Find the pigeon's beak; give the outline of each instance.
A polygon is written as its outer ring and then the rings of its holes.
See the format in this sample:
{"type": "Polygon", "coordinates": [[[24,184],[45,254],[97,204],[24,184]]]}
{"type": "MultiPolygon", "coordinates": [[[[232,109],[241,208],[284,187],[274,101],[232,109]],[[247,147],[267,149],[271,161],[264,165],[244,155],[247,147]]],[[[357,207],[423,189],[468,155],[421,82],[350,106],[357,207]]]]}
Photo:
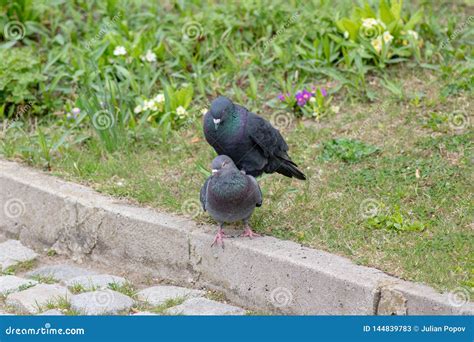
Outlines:
{"type": "Polygon", "coordinates": [[[218,171],[219,170],[215,169],[210,170],[212,171],[212,174],[214,174],[218,172],[218,171]]]}
{"type": "Polygon", "coordinates": [[[215,130],[217,130],[219,125],[221,121],[221,119],[213,119],[214,124],[215,126],[215,130]]]}

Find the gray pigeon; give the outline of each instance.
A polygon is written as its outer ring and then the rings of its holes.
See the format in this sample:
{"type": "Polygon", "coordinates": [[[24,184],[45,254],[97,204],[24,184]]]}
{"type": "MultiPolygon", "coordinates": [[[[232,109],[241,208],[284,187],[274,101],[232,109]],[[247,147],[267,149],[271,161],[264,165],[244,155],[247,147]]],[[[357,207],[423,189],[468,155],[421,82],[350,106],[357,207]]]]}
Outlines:
{"type": "Polygon", "coordinates": [[[228,155],[239,169],[255,177],[259,176],[263,173],[279,173],[289,177],[305,180],[305,176],[298,168],[288,155],[288,146],[278,130],[273,127],[267,120],[234,103],[224,96],[220,96],[211,103],[210,109],[204,117],[204,133],[207,141],[219,155],[228,155]]]}
{"type": "Polygon", "coordinates": [[[231,158],[225,155],[219,155],[212,161],[212,174],[206,181],[200,191],[200,200],[204,211],[208,211],[211,216],[219,223],[219,229],[211,246],[215,244],[224,246],[223,240],[225,236],[223,229],[224,223],[229,223],[243,220],[245,225],[243,236],[252,238],[259,235],[253,232],[249,224],[249,220],[255,208],[261,206],[262,202],[262,194],[259,186],[255,178],[238,170],[231,158]]]}

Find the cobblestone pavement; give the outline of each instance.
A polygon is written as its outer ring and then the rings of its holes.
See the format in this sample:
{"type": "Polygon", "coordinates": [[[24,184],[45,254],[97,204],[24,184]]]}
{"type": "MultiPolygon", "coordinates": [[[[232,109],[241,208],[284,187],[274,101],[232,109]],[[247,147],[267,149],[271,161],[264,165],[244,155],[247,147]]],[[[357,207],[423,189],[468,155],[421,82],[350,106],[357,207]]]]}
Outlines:
{"type": "Polygon", "coordinates": [[[246,310],[226,302],[221,294],[201,289],[190,289],[186,287],[167,285],[152,280],[145,283],[134,283],[125,277],[108,273],[98,266],[78,265],[62,257],[56,257],[52,251],[39,254],[15,240],[0,239],[0,314],[49,315],[246,315],[246,310]]]}

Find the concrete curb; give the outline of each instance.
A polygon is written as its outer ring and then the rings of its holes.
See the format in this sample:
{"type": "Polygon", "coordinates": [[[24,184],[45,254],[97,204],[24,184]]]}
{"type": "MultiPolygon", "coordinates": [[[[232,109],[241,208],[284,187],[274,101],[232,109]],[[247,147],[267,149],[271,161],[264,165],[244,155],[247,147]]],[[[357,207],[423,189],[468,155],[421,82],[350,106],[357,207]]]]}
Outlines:
{"type": "Polygon", "coordinates": [[[427,286],[408,282],[389,276],[376,269],[353,264],[350,260],[329,253],[300,246],[296,243],[267,237],[250,240],[237,238],[227,240],[225,250],[211,247],[213,227],[200,227],[190,220],[149,209],[132,206],[122,201],[101,195],[86,187],[61,180],[12,162],[0,160],[0,231],[36,249],[54,248],[58,252],[69,256],[78,261],[88,258],[107,264],[119,262],[124,269],[142,270],[144,274],[196,286],[204,286],[224,292],[235,303],[251,309],[286,314],[370,315],[375,314],[423,314],[474,315],[474,302],[456,303],[449,294],[440,294],[427,286]]]}

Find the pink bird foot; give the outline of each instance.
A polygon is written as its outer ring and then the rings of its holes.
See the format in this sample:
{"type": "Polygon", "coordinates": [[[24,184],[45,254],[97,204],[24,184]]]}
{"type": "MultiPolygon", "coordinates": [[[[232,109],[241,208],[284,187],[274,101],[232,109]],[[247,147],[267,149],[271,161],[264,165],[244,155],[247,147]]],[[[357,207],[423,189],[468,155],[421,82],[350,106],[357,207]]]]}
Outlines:
{"type": "Polygon", "coordinates": [[[220,244],[224,249],[224,239],[226,236],[222,229],[220,229],[217,233],[211,245],[212,248],[215,245],[219,246],[220,244]]]}
{"type": "Polygon", "coordinates": [[[255,237],[259,237],[262,235],[253,232],[251,228],[248,225],[246,228],[245,226],[244,233],[240,236],[244,237],[248,237],[251,238],[255,237]]]}

